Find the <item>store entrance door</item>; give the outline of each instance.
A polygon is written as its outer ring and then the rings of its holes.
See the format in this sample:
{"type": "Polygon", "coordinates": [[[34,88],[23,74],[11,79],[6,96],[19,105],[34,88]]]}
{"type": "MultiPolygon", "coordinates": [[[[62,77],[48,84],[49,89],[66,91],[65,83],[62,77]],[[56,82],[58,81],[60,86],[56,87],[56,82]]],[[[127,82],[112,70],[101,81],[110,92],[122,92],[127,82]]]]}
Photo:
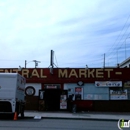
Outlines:
{"type": "Polygon", "coordinates": [[[60,110],[60,100],[61,90],[59,89],[45,89],[44,92],[45,90],[44,96],[45,106],[45,110],[50,111],[56,111],[60,110]]]}
{"type": "Polygon", "coordinates": [[[39,90],[39,110],[42,111],[56,111],[63,110],[67,110],[68,106],[67,105],[67,98],[68,92],[67,90],[55,89],[45,89],[43,90],[39,90]]]}

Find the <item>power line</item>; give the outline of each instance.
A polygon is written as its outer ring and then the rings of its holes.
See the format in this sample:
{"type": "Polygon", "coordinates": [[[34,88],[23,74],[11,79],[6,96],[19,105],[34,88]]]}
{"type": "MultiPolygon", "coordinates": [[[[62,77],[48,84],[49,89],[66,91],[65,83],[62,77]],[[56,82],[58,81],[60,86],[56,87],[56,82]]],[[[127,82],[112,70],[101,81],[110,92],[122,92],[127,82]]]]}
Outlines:
{"type": "MultiPolygon", "coordinates": [[[[114,49],[113,46],[115,46],[117,41],[118,41],[118,39],[120,36],[126,25],[130,17],[130,15],[129,15],[125,23],[118,36],[117,37],[117,38],[114,43],[112,47],[105,53],[108,53],[113,47],[113,51],[116,47],[114,49]]],[[[112,51],[111,53],[107,56],[111,55],[112,51]]],[[[130,24],[129,25],[127,29],[129,28],[130,24]]],[[[125,33],[127,31],[126,29],[125,33]]],[[[124,35],[121,37],[122,38],[124,35]]],[[[120,40],[121,40],[121,39],[120,38],[120,40]]]]}
{"type": "MultiPolygon", "coordinates": [[[[120,49],[125,42],[125,41],[127,38],[128,36],[129,38],[129,34],[128,34],[125,39],[124,41],[118,48],[117,51],[115,51],[114,52],[116,52],[117,55],[117,65],[118,63],[118,50],[120,49]]],[[[129,24],[124,33],[120,39],[119,42],[122,40],[125,35],[125,34],[130,26],[130,24],[129,24]]],[[[127,23],[129,18],[130,18],[130,14],[123,28],[124,30],[126,23],[127,23]]],[[[115,50],[117,48],[117,47],[114,47],[113,50],[115,50]]],[[[110,56],[113,52],[111,52],[108,56],[110,56]]],[[[109,60],[112,56],[113,58],[113,54],[111,57],[109,57],[109,60]]],[[[118,35],[118,37],[119,37],[119,36],[118,35]]]]}

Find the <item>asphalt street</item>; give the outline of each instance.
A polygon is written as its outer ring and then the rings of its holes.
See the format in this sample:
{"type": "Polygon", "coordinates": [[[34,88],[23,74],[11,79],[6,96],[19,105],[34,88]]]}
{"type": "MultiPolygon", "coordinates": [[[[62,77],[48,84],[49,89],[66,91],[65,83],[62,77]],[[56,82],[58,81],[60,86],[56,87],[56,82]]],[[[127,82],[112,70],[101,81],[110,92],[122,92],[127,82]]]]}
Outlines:
{"type": "Polygon", "coordinates": [[[10,120],[4,120],[0,119],[0,130],[119,130],[117,126],[117,122],[115,121],[104,121],[82,120],[77,120],[61,119],[20,119],[16,121],[10,120]]]}

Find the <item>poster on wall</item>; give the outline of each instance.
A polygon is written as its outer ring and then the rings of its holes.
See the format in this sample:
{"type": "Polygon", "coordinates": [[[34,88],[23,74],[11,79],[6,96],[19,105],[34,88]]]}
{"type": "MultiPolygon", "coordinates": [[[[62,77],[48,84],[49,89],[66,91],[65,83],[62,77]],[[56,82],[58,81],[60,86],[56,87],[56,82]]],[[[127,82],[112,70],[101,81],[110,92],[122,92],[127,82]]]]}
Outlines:
{"type": "Polygon", "coordinates": [[[126,88],[125,90],[110,90],[110,99],[113,100],[124,100],[128,99],[127,92],[126,88]]]}
{"type": "Polygon", "coordinates": [[[102,95],[96,94],[94,96],[94,100],[102,100],[102,95]]]}
{"type": "Polygon", "coordinates": [[[60,109],[67,109],[67,95],[61,95],[60,98],[60,109]]]}
{"type": "Polygon", "coordinates": [[[91,100],[102,100],[102,95],[96,94],[86,94],[86,97],[85,95],[84,99],[91,100]]]}
{"type": "Polygon", "coordinates": [[[82,100],[83,96],[83,88],[81,87],[75,87],[75,100],[82,100]]]}
{"type": "Polygon", "coordinates": [[[44,98],[44,91],[39,91],[39,97],[42,101],[44,98]]]}
{"type": "Polygon", "coordinates": [[[94,100],[98,100],[99,98],[99,97],[96,93],[94,96],[94,100]]]}
{"type": "Polygon", "coordinates": [[[93,94],[87,94],[85,97],[85,99],[92,100],[93,98],[93,94]]]}

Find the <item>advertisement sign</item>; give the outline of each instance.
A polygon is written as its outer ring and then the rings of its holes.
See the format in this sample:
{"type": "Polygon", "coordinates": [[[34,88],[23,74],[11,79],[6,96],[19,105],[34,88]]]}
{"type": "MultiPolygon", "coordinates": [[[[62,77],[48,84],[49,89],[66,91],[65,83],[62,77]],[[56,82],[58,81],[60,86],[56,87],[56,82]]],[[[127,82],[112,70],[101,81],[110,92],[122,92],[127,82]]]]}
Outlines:
{"type": "Polygon", "coordinates": [[[85,99],[92,100],[93,98],[93,94],[87,94],[85,97],[85,99]]]}
{"type": "Polygon", "coordinates": [[[60,109],[67,109],[67,95],[61,95],[60,98],[60,109]]]}
{"type": "Polygon", "coordinates": [[[127,92],[126,88],[125,90],[110,90],[110,99],[113,100],[124,100],[128,99],[127,92]]]}
{"type": "Polygon", "coordinates": [[[47,89],[56,89],[58,87],[56,86],[46,86],[47,89]]]}
{"type": "Polygon", "coordinates": [[[122,81],[95,81],[95,86],[98,87],[122,87],[122,81]]]}
{"type": "Polygon", "coordinates": [[[128,81],[124,83],[124,87],[130,87],[130,81],[128,81]]]}
{"type": "Polygon", "coordinates": [[[102,95],[98,94],[86,94],[86,96],[84,96],[84,99],[87,100],[102,100],[102,95]]]}
{"type": "Polygon", "coordinates": [[[83,88],[81,87],[75,87],[75,100],[81,100],[83,96],[83,88]]]}
{"type": "Polygon", "coordinates": [[[44,84],[44,89],[60,89],[61,85],[60,87],[60,84],[44,84]]]}

